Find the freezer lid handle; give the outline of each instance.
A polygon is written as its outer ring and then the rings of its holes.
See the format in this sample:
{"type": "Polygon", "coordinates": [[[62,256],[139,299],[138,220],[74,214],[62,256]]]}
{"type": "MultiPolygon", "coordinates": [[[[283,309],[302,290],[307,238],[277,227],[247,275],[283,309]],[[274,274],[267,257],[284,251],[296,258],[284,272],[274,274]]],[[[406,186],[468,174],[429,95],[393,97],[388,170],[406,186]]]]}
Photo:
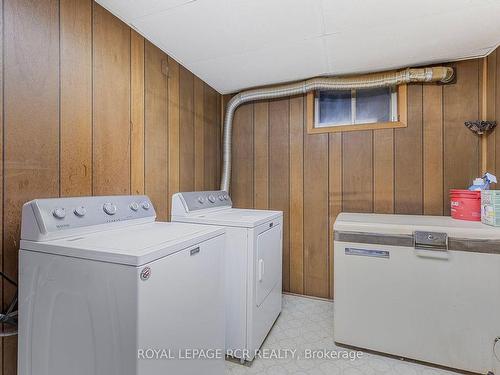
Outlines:
{"type": "Polygon", "coordinates": [[[415,231],[414,234],[415,248],[418,249],[430,250],[439,251],[448,251],[448,237],[447,233],[434,232],[422,231],[415,231]]]}

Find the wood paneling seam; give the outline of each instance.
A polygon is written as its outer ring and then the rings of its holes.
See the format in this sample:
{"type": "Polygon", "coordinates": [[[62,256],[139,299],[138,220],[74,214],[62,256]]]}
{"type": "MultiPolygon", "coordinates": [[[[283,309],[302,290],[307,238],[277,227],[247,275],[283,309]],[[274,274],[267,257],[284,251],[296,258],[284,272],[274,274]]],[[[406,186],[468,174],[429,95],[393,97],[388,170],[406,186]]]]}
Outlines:
{"type": "Polygon", "coordinates": [[[424,114],[423,116],[424,108],[424,92],[423,85],[422,85],[421,108],[420,117],[421,117],[420,121],[422,125],[421,128],[421,148],[422,152],[420,158],[421,156],[421,173],[422,177],[420,182],[421,188],[421,206],[420,210],[423,215],[424,213],[424,209],[425,205],[424,198],[424,191],[425,187],[424,185],[425,173],[424,168],[425,170],[424,159],[425,146],[424,143],[424,130],[425,126],[424,121],[424,114]]]}
{"type": "Polygon", "coordinates": [[[58,49],[58,88],[59,86],[58,95],[58,133],[59,137],[58,148],[58,182],[59,198],[61,195],[61,150],[62,144],[61,139],[61,34],[61,9],[60,0],[59,0],[58,9],[58,40],[59,44],[58,49]]]}
{"type": "MultiPolygon", "coordinates": [[[[133,94],[132,90],[132,86],[130,83],[129,102],[129,153],[130,151],[129,165],[128,167],[131,178],[129,180],[129,190],[132,194],[132,156],[133,158],[132,151],[132,98],[133,94]]],[[[129,64],[130,68],[129,75],[129,82],[132,82],[133,69],[132,68],[132,30],[130,27],[129,32],[129,46],[130,50],[129,59],[129,64]]]]}
{"type": "MultiPolygon", "coordinates": [[[[5,31],[4,0],[0,0],[1,2],[2,21],[1,40],[1,78],[1,108],[2,112],[1,116],[2,120],[1,127],[2,166],[1,175],[1,191],[2,191],[0,207],[1,207],[1,217],[2,219],[0,224],[2,232],[1,243],[1,270],[5,273],[6,271],[4,267],[5,261],[5,212],[4,208],[5,192],[5,116],[5,72],[5,43],[4,39],[5,31]]],[[[4,348],[4,339],[1,337],[1,347],[0,352],[1,356],[0,361],[0,368],[3,372],[4,362],[5,353],[4,348]]],[[[0,302],[3,309],[4,301],[4,284],[3,279],[0,282],[1,291],[0,302]]]]}

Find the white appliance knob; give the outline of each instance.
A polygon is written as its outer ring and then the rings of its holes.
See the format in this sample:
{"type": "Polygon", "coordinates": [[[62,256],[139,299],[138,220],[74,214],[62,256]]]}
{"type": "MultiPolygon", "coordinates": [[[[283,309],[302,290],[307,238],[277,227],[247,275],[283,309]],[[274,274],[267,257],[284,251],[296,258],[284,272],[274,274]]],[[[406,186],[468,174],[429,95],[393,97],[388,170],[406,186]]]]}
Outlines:
{"type": "Polygon", "coordinates": [[[83,217],[86,213],[86,208],[82,206],[78,207],[74,209],[74,214],[79,217],[83,217]]]}
{"type": "Polygon", "coordinates": [[[198,198],[198,202],[201,204],[203,204],[205,202],[205,198],[203,196],[199,196],[198,198]]]}
{"type": "Polygon", "coordinates": [[[66,215],[65,209],[63,208],[55,208],[52,213],[55,218],[59,219],[63,219],[66,215]]]}
{"type": "Polygon", "coordinates": [[[218,197],[220,201],[223,201],[224,199],[223,195],[219,195],[218,197]]]}
{"type": "Polygon", "coordinates": [[[226,193],[224,196],[225,201],[226,200],[230,199],[229,198],[229,197],[226,193]]]}
{"type": "Polygon", "coordinates": [[[112,203],[108,202],[103,205],[103,209],[106,214],[110,215],[114,215],[117,211],[117,206],[112,203]]]}
{"type": "Polygon", "coordinates": [[[142,208],[145,210],[149,210],[151,206],[151,204],[147,201],[146,201],[142,203],[142,208]]]}
{"type": "Polygon", "coordinates": [[[131,203],[129,207],[130,207],[130,209],[134,211],[138,211],[139,209],[139,204],[136,202],[132,202],[134,203],[131,203]]]}
{"type": "Polygon", "coordinates": [[[208,198],[208,199],[211,203],[215,203],[216,199],[214,195],[210,195],[208,198]]]}

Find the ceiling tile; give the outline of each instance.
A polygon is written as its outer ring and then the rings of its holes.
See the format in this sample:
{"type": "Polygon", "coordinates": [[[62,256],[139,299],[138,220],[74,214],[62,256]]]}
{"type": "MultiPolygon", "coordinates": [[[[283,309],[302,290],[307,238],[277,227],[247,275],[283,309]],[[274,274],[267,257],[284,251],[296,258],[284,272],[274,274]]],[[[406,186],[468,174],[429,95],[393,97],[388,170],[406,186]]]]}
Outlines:
{"type": "Polygon", "coordinates": [[[329,73],[334,74],[374,71],[406,66],[453,60],[477,55],[496,45],[500,39],[500,23],[494,20],[498,17],[492,12],[470,12],[462,10],[451,14],[437,15],[415,20],[409,20],[400,25],[386,25],[374,28],[367,32],[362,30],[343,32],[325,37],[329,64],[329,73]],[[472,33],[469,25],[480,25],[482,26],[472,33]],[[457,18],[462,22],[454,22],[457,18]]]}
{"type": "Polygon", "coordinates": [[[358,0],[341,1],[339,0],[322,0],[322,4],[325,27],[325,33],[328,34],[349,30],[364,30],[379,26],[388,26],[406,22],[406,21],[460,10],[473,8],[492,4],[487,0],[409,0],[405,1],[397,0],[380,0],[376,1],[358,0]]]}
{"type": "Polygon", "coordinates": [[[261,50],[248,53],[198,62],[187,67],[200,77],[207,77],[207,82],[222,93],[231,93],[245,88],[257,86],[267,83],[275,83],[284,82],[311,77],[326,72],[328,68],[322,40],[318,38],[310,40],[273,46],[261,50]]]}
{"type": "Polygon", "coordinates": [[[231,19],[232,23],[231,34],[223,39],[233,39],[240,43],[240,51],[250,51],[260,49],[266,46],[308,39],[319,36],[323,33],[322,16],[320,0],[249,0],[232,0],[231,5],[231,19]]]}
{"type": "Polygon", "coordinates": [[[185,64],[196,61],[218,57],[240,48],[239,43],[232,38],[228,38],[232,31],[232,21],[230,15],[230,0],[198,0],[173,9],[137,19],[133,22],[133,26],[139,30],[153,42],[165,48],[166,52],[185,64]]]}
{"type": "Polygon", "coordinates": [[[193,1],[200,1],[198,0],[121,0],[97,0],[97,2],[117,15],[121,18],[126,20],[129,22],[137,18],[167,10],[193,1]]]}
{"type": "Polygon", "coordinates": [[[186,5],[138,19],[133,22],[134,26],[155,40],[162,41],[163,45],[181,61],[195,62],[225,56],[234,55],[261,49],[267,46],[312,38],[322,35],[321,10],[319,0],[310,1],[298,0],[239,0],[235,1],[221,0],[200,0],[186,5]]]}

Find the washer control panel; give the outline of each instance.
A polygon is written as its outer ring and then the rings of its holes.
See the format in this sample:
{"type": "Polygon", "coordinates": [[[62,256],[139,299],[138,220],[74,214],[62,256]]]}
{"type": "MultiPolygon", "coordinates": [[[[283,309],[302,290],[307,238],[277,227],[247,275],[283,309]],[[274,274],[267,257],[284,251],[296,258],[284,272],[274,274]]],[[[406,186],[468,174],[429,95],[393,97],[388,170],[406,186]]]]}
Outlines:
{"type": "Polygon", "coordinates": [[[174,194],[173,200],[180,199],[186,212],[198,211],[198,210],[214,208],[219,207],[232,207],[232,201],[229,195],[226,191],[199,191],[195,192],[183,192],[174,194]]]}
{"type": "Polygon", "coordinates": [[[129,224],[131,220],[148,221],[155,221],[156,214],[150,199],[146,196],[97,196],[95,197],[57,198],[49,199],[38,199],[28,202],[23,206],[22,229],[21,239],[30,239],[43,237],[58,238],[65,231],[71,235],[73,229],[102,225],[120,223],[125,222],[129,224]],[[53,233],[61,233],[54,236],[53,233]]]}

